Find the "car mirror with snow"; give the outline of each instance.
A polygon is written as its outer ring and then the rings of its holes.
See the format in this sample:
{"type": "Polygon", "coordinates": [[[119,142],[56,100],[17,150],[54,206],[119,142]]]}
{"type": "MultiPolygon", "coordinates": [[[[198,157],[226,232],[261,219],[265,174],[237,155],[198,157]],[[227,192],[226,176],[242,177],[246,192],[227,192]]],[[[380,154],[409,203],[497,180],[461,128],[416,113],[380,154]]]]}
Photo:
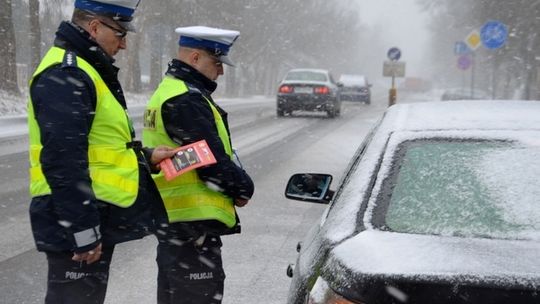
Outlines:
{"type": "Polygon", "coordinates": [[[317,203],[326,204],[331,200],[333,193],[329,188],[332,181],[332,176],[327,174],[304,173],[293,174],[289,180],[286,187],[285,194],[286,198],[317,203]]]}

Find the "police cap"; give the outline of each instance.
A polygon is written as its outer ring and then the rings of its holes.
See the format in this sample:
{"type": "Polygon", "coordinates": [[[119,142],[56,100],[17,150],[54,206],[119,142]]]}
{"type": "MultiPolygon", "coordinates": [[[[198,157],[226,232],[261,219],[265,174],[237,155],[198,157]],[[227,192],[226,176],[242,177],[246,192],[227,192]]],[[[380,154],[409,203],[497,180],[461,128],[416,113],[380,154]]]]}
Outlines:
{"type": "Polygon", "coordinates": [[[134,12],[139,4],[140,0],[75,0],[75,8],[89,12],[98,15],[109,17],[116,21],[120,26],[129,31],[136,31],[130,22],[132,21],[134,12]]]}
{"type": "Polygon", "coordinates": [[[238,31],[215,28],[203,26],[191,26],[187,27],[179,27],[174,31],[180,35],[179,41],[179,45],[182,46],[205,50],[216,56],[221,62],[231,66],[234,66],[233,62],[227,56],[231,47],[240,34],[238,31]]]}

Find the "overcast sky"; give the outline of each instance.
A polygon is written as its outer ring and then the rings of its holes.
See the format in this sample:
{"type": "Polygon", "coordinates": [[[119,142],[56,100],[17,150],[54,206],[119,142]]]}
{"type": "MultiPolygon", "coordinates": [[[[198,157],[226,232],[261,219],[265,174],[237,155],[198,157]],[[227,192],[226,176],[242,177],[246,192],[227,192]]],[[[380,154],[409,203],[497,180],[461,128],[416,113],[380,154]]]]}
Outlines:
{"type": "Polygon", "coordinates": [[[426,53],[429,36],[428,29],[428,23],[429,17],[425,12],[421,12],[414,0],[357,0],[356,2],[360,7],[360,17],[363,22],[380,31],[380,39],[383,41],[384,49],[379,50],[381,63],[386,59],[386,51],[391,47],[399,47],[402,51],[402,55],[401,60],[406,62],[406,72],[407,76],[419,76],[425,72],[426,53]]]}

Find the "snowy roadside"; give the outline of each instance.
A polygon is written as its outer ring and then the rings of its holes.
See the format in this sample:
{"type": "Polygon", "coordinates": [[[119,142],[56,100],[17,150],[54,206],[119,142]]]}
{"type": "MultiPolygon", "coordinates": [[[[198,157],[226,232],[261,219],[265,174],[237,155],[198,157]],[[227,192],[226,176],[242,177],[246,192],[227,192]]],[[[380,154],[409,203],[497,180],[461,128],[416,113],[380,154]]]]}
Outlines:
{"type": "Polygon", "coordinates": [[[27,98],[26,95],[16,96],[8,93],[4,91],[0,90],[0,117],[6,116],[10,116],[25,115],[26,113],[26,102],[27,98]]]}
{"type": "MultiPolygon", "coordinates": [[[[0,91],[0,156],[27,150],[27,117],[26,112],[27,96],[16,96],[0,91]]],[[[242,113],[238,119],[235,119],[235,124],[231,124],[230,127],[234,128],[245,123],[249,123],[253,121],[252,115],[260,115],[260,108],[268,108],[268,103],[274,103],[274,97],[253,96],[245,98],[227,98],[215,97],[216,102],[228,112],[232,113],[241,109],[242,113]]],[[[150,91],[138,94],[127,92],[125,93],[130,115],[134,123],[134,127],[139,131],[142,127],[142,118],[145,107],[151,95],[150,91]]],[[[140,131],[136,132],[140,135],[140,131]]]]}
{"type": "MultiPolygon", "coordinates": [[[[26,116],[27,96],[28,96],[26,92],[19,96],[12,95],[0,90],[0,117],[26,116]]],[[[125,94],[128,105],[128,108],[133,107],[143,107],[148,101],[152,93],[149,91],[142,93],[136,93],[126,92],[125,94]]],[[[221,105],[225,105],[233,103],[237,104],[242,103],[268,102],[268,97],[260,96],[253,96],[248,98],[223,98],[219,97],[213,98],[221,105]]]]}
{"type": "MultiPolygon", "coordinates": [[[[26,115],[27,100],[28,96],[27,92],[25,92],[20,96],[16,96],[0,90],[0,117],[11,116],[17,116],[26,115]]],[[[128,103],[128,108],[130,104],[137,105],[144,105],[148,100],[150,96],[151,92],[137,94],[126,92],[126,99],[128,103]]]]}

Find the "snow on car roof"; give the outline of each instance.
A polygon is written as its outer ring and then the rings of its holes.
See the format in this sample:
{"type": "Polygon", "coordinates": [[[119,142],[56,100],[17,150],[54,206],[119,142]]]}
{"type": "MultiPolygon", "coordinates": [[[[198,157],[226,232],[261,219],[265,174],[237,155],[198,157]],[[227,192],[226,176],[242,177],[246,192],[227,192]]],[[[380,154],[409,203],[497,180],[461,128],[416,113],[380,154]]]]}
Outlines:
{"type": "Polygon", "coordinates": [[[317,69],[303,68],[299,68],[297,69],[293,69],[288,71],[287,73],[294,72],[312,72],[325,73],[329,73],[329,71],[324,69],[317,69]]]}
{"type": "Polygon", "coordinates": [[[482,129],[486,130],[493,129],[507,130],[520,129],[540,129],[540,102],[536,101],[470,101],[435,102],[399,104],[388,109],[388,115],[395,116],[395,122],[392,128],[394,130],[417,130],[482,129]]]}
{"type": "Polygon", "coordinates": [[[381,155],[387,144],[389,135],[397,131],[436,131],[441,130],[455,131],[455,137],[461,136],[459,130],[540,130],[540,102],[530,101],[467,101],[398,104],[388,109],[381,123],[362,156],[362,161],[354,164],[350,174],[344,178],[345,185],[336,198],[336,202],[329,206],[321,225],[329,220],[333,223],[324,226],[322,232],[330,242],[338,242],[354,233],[358,227],[357,218],[361,205],[367,203],[366,193],[371,185],[371,180],[377,168],[381,155]]]}

